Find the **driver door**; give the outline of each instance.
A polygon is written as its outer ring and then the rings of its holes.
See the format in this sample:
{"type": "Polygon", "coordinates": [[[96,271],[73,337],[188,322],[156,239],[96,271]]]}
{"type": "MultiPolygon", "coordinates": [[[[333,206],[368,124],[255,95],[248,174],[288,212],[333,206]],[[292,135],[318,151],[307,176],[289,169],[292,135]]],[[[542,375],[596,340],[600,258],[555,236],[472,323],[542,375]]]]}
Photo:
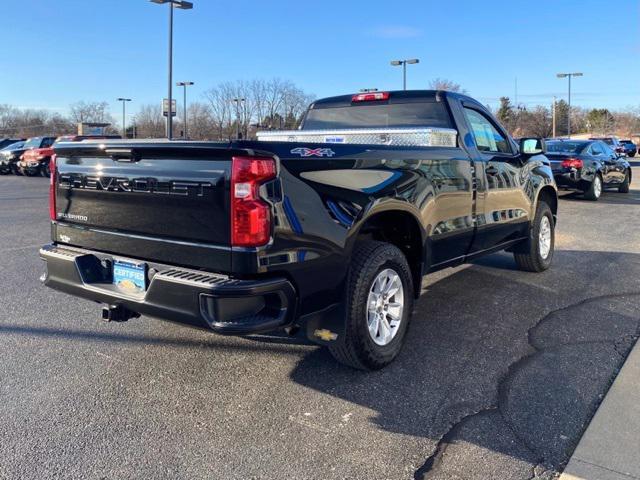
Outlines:
{"type": "Polygon", "coordinates": [[[605,167],[605,171],[603,174],[605,184],[610,184],[621,183],[624,181],[625,173],[625,168],[621,163],[618,156],[613,149],[606,144],[602,142],[601,147],[603,151],[603,163],[605,167]]]}
{"type": "Polygon", "coordinates": [[[476,161],[477,189],[476,212],[476,234],[469,253],[475,253],[490,249],[527,235],[530,217],[536,213],[531,211],[533,187],[527,184],[528,175],[523,174],[523,166],[519,153],[505,132],[489,114],[474,106],[464,104],[464,112],[469,128],[473,135],[475,146],[472,150],[476,161]]]}

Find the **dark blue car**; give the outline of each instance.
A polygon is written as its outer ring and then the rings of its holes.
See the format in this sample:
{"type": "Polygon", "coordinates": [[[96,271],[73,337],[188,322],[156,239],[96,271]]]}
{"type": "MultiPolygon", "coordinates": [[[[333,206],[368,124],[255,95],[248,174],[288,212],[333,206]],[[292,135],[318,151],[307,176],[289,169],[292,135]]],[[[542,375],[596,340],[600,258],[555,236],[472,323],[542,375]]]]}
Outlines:
{"type": "Polygon", "coordinates": [[[634,157],[638,151],[636,145],[630,140],[620,140],[620,143],[623,147],[627,156],[632,157],[634,157]]]}

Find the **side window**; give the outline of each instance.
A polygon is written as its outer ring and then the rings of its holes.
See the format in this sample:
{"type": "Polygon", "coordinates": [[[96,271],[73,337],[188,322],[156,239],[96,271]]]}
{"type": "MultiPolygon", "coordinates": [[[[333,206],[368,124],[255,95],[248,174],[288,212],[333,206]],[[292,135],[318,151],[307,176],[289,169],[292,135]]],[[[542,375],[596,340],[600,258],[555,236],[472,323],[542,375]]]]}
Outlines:
{"type": "Polygon", "coordinates": [[[49,138],[47,138],[43,140],[42,144],[42,148],[47,148],[51,146],[53,144],[54,140],[55,139],[49,138]]]}
{"type": "Polygon", "coordinates": [[[496,128],[488,118],[479,112],[469,108],[464,108],[465,115],[473,133],[478,150],[491,153],[512,153],[508,142],[505,138],[496,128]]]}
{"type": "Polygon", "coordinates": [[[603,152],[601,145],[598,142],[591,144],[591,154],[594,156],[600,156],[604,153],[603,152]]]}
{"type": "Polygon", "coordinates": [[[603,154],[610,157],[610,156],[615,155],[613,149],[606,144],[603,144],[602,146],[603,154]]]}

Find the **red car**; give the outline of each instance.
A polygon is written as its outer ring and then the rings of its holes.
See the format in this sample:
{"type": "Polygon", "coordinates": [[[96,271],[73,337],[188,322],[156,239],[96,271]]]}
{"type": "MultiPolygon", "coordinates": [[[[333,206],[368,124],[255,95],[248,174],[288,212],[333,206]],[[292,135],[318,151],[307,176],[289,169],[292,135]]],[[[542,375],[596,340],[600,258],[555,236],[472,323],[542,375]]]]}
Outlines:
{"type": "Polygon", "coordinates": [[[67,135],[58,137],[35,137],[28,140],[23,147],[27,149],[22,155],[21,160],[18,164],[19,171],[24,175],[30,176],[41,175],[46,177],[50,176],[49,164],[54,151],[54,144],[60,142],[74,142],[92,139],[97,139],[120,138],[119,136],[99,135],[67,135]]]}
{"type": "Polygon", "coordinates": [[[57,138],[54,137],[33,137],[28,139],[24,145],[25,151],[22,155],[21,159],[18,163],[18,169],[21,174],[29,176],[34,176],[40,174],[44,176],[48,175],[48,165],[53,152],[52,146],[57,138]]]}

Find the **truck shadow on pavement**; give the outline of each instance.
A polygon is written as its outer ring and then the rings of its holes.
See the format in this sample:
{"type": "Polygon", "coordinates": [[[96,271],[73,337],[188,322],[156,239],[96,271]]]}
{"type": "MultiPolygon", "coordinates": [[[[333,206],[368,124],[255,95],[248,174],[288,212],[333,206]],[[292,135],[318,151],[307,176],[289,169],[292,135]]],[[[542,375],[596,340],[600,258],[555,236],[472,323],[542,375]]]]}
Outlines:
{"type": "Polygon", "coordinates": [[[640,255],[608,252],[557,251],[552,269],[539,275],[517,271],[511,255],[495,254],[468,268],[427,285],[416,305],[406,345],[396,362],[381,371],[366,374],[336,365],[324,348],[307,355],[290,375],[295,382],[375,411],[374,422],[385,431],[433,439],[432,448],[415,478],[460,478],[471,479],[552,478],[565,464],[640,332],[640,255]]]}
{"type": "MultiPolygon", "coordinates": [[[[338,365],[325,349],[310,347],[298,339],[278,336],[254,336],[248,341],[189,331],[153,320],[116,331],[106,326],[72,330],[57,326],[0,324],[0,334],[79,340],[99,344],[148,344],[158,350],[155,361],[173,365],[175,378],[192,380],[198,391],[225,387],[210,383],[216,372],[223,375],[222,383],[232,387],[248,364],[261,364],[271,357],[284,376],[289,375],[295,384],[325,395],[311,396],[320,414],[335,399],[363,407],[356,414],[362,422],[353,421],[354,434],[348,437],[359,450],[369,450],[379,442],[407,452],[418,467],[415,478],[515,479],[552,478],[564,465],[640,332],[640,255],[630,253],[557,250],[552,269],[541,274],[519,272],[510,254],[495,254],[462,268],[446,270],[426,277],[403,352],[393,364],[381,371],[366,373],[338,365]],[[211,351],[240,355],[227,368],[210,365],[211,351]],[[185,351],[196,364],[175,362],[175,350],[185,351]],[[210,376],[200,374],[204,358],[210,376]],[[293,361],[290,370],[282,355],[293,361]],[[146,331],[149,324],[159,325],[146,331]]],[[[294,403],[310,398],[300,391],[282,388],[294,403]]],[[[147,366],[133,362],[138,375],[149,377],[147,366]]],[[[389,472],[402,468],[390,460],[389,472]]]]}

